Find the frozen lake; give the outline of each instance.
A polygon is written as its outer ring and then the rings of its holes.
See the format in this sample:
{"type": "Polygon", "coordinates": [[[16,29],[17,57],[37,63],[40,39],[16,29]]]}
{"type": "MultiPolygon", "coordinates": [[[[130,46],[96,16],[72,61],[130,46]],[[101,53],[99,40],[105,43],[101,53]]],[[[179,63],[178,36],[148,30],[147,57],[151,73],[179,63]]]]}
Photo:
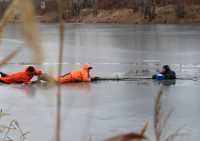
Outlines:
{"type": "MultiPolygon", "coordinates": [[[[200,76],[200,26],[186,25],[177,26],[173,25],[109,25],[99,24],[95,25],[79,24],[67,24],[65,34],[65,44],[63,68],[63,73],[68,73],[70,70],[79,69],[83,63],[90,63],[94,68],[91,75],[108,76],[120,73],[132,73],[141,72],[150,75],[163,64],[170,64],[180,75],[200,76]]],[[[62,86],[62,139],[74,141],[87,141],[90,136],[94,141],[98,141],[122,133],[133,131],[139,131],[143,126],[145,120],[150,121],[150,126],[147,132],[147,136],[154,141],[153,123],[154,101],[160,87],[159,83],[149,80],[137,80],[139,81],[114,82],[110,81],[106,82],[70,84],[62,86]]],[[[0,85],[0,107],[11,114],[7,119],[5,116],[5,123],[12,119],[18,120],[22,128],[30,133],[26,138],[31,141],[42,140],[54,140],[56,104],[56,87],[51,87],[43,85],[26,86],[14,85],[0,85]]],[[[200,82],[188,80],[177,80],[175,85],[165,86],[164,91],[163,104],[167,111],[173,108],[173,113],[171,117],[167,128],[170,132],[184,126],[183,132],[187,134],[181,138],[181,141],[197,141],[200,137],[200,126],[198,119],[200,116],[200,104],[199,100],[200,82]]],[[[1,45],[0,58],[2,58],[15,48],[21,47],[23,48],[17,57],[8,65],[0,70],[10,72],[22,70],[24,64],[31,64],[30,50],[25,48],[17,25],[10,25],[5,32],[1,45]]],[[[52,72],[55,76],[58,60],[58,25],[54,24],[41,24],[40,29],[45,59],[42,68],[48,72],[52,72]]]]}

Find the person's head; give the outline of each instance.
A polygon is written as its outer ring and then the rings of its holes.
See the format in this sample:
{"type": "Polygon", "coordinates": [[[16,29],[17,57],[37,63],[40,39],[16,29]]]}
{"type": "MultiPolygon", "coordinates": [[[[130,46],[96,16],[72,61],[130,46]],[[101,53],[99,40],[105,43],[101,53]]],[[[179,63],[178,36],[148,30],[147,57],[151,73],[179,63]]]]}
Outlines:
{"type": "Polygon", "coordinates": [[[26,69],[26,73],[27,72],[32,75],[35,73],[36,69],[32,66],[28,66],[26,69]]]}
{"type": "Polygon", "coordinates": [[[170,65],[164,65],[161,72],[167,72],[171,71],[170,67],[168,66],[170,65]]]}
{"type": "Polygon", "coordinates": [[[92,68],[93,67],[89,64],[84,64],[83,67],[83,69],[87,70],[91,70],[92,68]]]}

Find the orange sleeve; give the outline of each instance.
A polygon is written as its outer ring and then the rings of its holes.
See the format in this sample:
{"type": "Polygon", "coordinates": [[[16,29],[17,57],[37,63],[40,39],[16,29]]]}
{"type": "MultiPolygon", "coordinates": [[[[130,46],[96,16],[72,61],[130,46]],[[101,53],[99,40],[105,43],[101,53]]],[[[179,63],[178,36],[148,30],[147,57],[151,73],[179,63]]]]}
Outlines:
{"type": "Polygon", "coordinates": [[[44,73],[40,70],[36,70],[35,73],[36,76],[40,76],[44,73]]]}
{"type": "Polygon", "coordinates": [[[83,71],[82,74],[82,80],[88,82],[92,81],[91,80],[91,77],[90,76],[89,71],[83,71]]]}
{"type": "Polygon", "coordinates": [[[56,82],[61,83],[66,83],[70,81],[68,81],[64,78],[62,77],[60,77],[56,79],[56,82]]]}

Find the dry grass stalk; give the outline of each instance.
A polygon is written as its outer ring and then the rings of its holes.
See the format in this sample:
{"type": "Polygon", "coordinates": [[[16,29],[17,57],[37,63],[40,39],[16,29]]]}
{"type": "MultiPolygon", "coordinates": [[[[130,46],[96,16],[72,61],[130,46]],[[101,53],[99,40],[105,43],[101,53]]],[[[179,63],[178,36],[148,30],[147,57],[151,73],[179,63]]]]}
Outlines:
{"type": "Polygon", "coordinates": [[[172,113],[173,112],[167,112],[169,113],[165,114],[164,113],[162,110],[162,104],[161,99],[163,95],[163,87],[161,87],[156,98],[154,110],[155,111],[154,116],[154,129],[155,133],[156,141],[162,141],[160,140],[167,141],[173,141],[178,137],[180,136],[180,132],[182,128],[176,130],[175,132],[163,139],[162,138],[164,135],[164,130],[169,119],[172,113]]]}
{"type": "Polygon", "coordinates": [[[163,94],[163,93],[162,89],[160,89],[156,98],[156,100],[154,110],[155,114],[154,112],[154,126],[156,138],[156,141],[160,141],[161,135],[161,98],[163,94]]]}
{"type": "Polygon", "coordinates": [[[129,133],[125,134],[117,136],[104,140],[105,141],[129,141],[145,139],[145,137],[140,135],[139,133],[129,133]]]}
{"type": "Polygon", "coordinates": [[[41,47],[41,41],[40,41],[38,29],[37,24],[35,17],[35,12],[32,3],[32,1],[28,0],[20,0],[20,2],[18,6],[20,10],[21,17],[23,21],[22,26],[23,24],[23,32],[25,40],[29,48],[30,47],[32,49],[33,53],[33,59],[35,62],[33,63],[42,63],[43,59],[43,55],[41,47]]]}
{"type": "Polygon", "coordinates": [[[26,139],[26,135],[30,133],[28,132],[24,132],[21,128],[18,122],[19,121],[13,120],[12,120],[7,128],[7,131],[5,133],[2,141],[14,140],[9,136],[9,132],[10,134],[11,130],[15,130],[20,134],[19,139],[19,141],[24,141],[26,139]]]}
{"type": "MultiPolygon", "coordinates": [[[[142,136],[146,138],[145,135],[145,133],[147,129],[149,124],[148,121],[146,121],[144,127],[141,129],[140,134],[142,136]]],[[[136,141],[140,141],[144,138],[142,138],[136,141]]]]}
{"type": "MultiPolygon", "coordinates": [[[[62,66],[63,58],[64,42],[64,21],[63,17],[64,13],[64,4],[63,0],[57,0],[58,7],[59,21],[59,31],[60,35],[59,48],[59,56],[58,60],[59,60],[58,72],[58,76],[60,76],[62,73],[62,66]]],[[[61,89],[60,84],[57,89],[57,107],[56,124],[56,141],[60,141],[61,127],[61,89]]]]}
{"type": "Polygon", "coordinates": [[[173,133],[164,139],[164,141],[175,141],[176,138],[180,136],[180,131],[181,133],[182,128],[177,129],[174,133],[173,133]]]}
{"type": "Polygon", "coordinates": [[[2,67],[6,65],[9,61],[15,57],[20,50],[20,48],[19,48],[15,50],[7,56],[2,60],[0,62],[0,67],[2,67]]]}
{"type": "MultiPolygon", "coordinates": [[[[13,120],[9,123],[8,127],[7,125],[0,125],[0,132],[3,133],[3,138],[0,140],[5,141],[11,140],[9,141],[13,140],[12,141],[14,140],[10,137],[10,133],[13,131],[17,132],[18,134],[19,132],[18,140],[20,141],[24,141],[26,139],[26,135],[30,133],[28,132],[24,132],[21,128],[18,122],[19,121],[13,120]]],[[[0,112],[0,118],[5,117],[3,116],[8,116],[9,114],[5,112],[1,109],[0,112]]]]}
{"type": "Polygon", "coordinates": [[[3,16],[3,17],[0,24],[0,39],[2,36],[2,34],[5,27],[9,22],[10,20],[14,18],[15,14],[14,15],[18,2],[20,1],[18,0],[13,0],[13,2],[11,3],[3,16]]]}
{"type": "Polygon", "coordinates": [[[9,115],[9,114],[5,112],[1,109],[0,112],[0,119],[5,116],[9,115]]]}
{"type": "Polygon", "coordinates": [[[13,0],[12,2],[6,11],[1,21],[0,26],[0,37],[1,37],[3,30],[9,22],[11,20],[15,17],[16,13],[16,9],[18,13],[19,12],[20,17],[22,21],[23,31],[22,30],[25,40],[25,41],[30,48],[31,48],[33,53],[33,57],[34,63],[42,63],[43,59],[43,54],[41,48],[41,44],[38,31],[36,22],[34,9],[32,4],[31,0],[13,0]]]}
{"type": "Polygon", "coordinates": [[[144,139],[146,139],[145,135],[144,135],[148,127],[148,122],[145,122],[145,124],[143,128],[141,129],[140,133],[132,133],[134,132],[130,133],[124,134],[117,136],[104,140],[105,141],[140,141],[144,139]]]}
{"type": "MultiPolygon", "coordinates": [[[[12,18],[14,18],[14,12],[18,2],[18,0],[13,1],[12,3],[8,8],[3,16],[3,17],[0,23],[0,38],[2,38],[2,35],[5,27],[12,18]]],[[[2,67],[12,59],[16,56],[19,51],[19,49],[17,49],[11,53],[1,61],[0,62],[0,67],[2,67]]]]}

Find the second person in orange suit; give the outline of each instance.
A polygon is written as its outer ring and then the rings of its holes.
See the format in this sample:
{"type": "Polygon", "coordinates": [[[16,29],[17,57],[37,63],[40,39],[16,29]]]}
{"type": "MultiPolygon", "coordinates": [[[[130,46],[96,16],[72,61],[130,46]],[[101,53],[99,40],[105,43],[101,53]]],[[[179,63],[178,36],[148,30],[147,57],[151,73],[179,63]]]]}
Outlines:
{"type": "Polygon", "coordinates": [[[69,73],[62,76],[58,76],[60,77],[56,78],[56,82],[61,83],[77,82],[90,82],[92,78],[91,79],[90,72],[91,68],[92,70],[92,66],[89,64],[85,64],[81,69],[77,71],[73,71],[69,73]]]}
{"type": "Polygon", "coordinates": [[[32,66],[27,67],[24,71],[23,69],[23,71],[11,74],[7,74],[0,72],[1,75],[0,80],[1,83],[11,84],[12,83],[23,83],[28,84],[32,83],[31,79],[35,76],[39,76],[42,75],[42,71],[38,70],[37,70],[32,66]]]}

